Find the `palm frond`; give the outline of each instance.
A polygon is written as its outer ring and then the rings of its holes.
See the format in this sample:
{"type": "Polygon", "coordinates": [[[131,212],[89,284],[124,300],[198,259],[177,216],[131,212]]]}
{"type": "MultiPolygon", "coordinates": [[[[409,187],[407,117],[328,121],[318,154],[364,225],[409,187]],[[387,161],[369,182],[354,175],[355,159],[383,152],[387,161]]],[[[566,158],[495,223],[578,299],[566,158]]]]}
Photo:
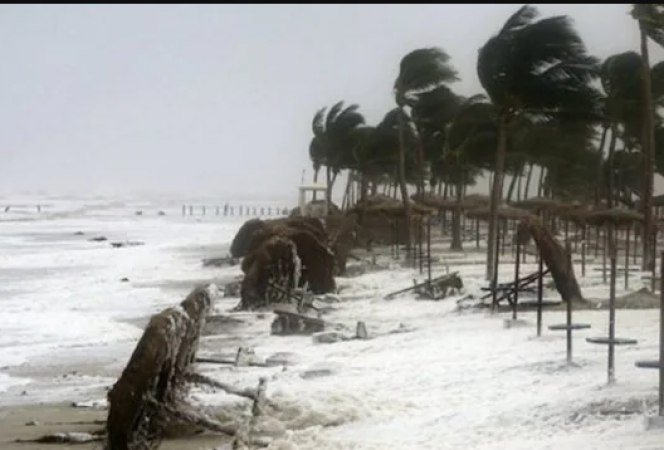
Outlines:
{"type": "Polygon", "coordinates": [[[539,11],[534,7],[530,5],[524,5],[511,16],[508,18],[503,27],[498,34],[503,35],[513,32],[526,26],[532,23],[533,20],[539,15],[539,11]]]}
{"type": "Polygon", "coordinates": [[[443,50],[437,47],[415,49],[403,57],[399,66],[399,73],[395,82],[394,89],[399,103],[411,92],[419,92],[433,88],[441,84],[453,82],[458,80],[458,71],[452,66],[450,56],[443,50]]]}
{"type": "Polygon", "coordinates": [[[640,26],[647,36],[659,45],[664,47],[664,4],[633,4],[630,13],[634,19],[638,21],[640,26]]]}
{"type": "Polygon", "coordinates": [[[593,118],[599,109],[597,104],[602,95],[590,84],[599,74],[599,61],[587,53],[584,43],[574,28],[571,19],[566,16],[556,16],[534,21],[538,12],[532,7],[524,6],[511,16],[499,33],[491,37],[480,50],[477,63],[478,76],[491,101],[499,107],[503,114],[516,114],[519,110],[529,109],[532,115],[537,110],[544,121],[566,111],[567,115],[583,118],[586,111],[592,111],[593,118]]]}
{"type": "Polygon", "coordinates": [[[326,129],[328,129],[333,123],[339,114],[343,109],[344,107],[344,103],[343,101],[339,101],[330,108],[327,114],[326,121],[326,129]]]}
{"type": "Polygon", "coordinates": [[[324,107],[316,112],[313,119],[312,124],[312,131],[315,136],[322,136],[325,131],[325,114],[328,108],[324,107]]]}

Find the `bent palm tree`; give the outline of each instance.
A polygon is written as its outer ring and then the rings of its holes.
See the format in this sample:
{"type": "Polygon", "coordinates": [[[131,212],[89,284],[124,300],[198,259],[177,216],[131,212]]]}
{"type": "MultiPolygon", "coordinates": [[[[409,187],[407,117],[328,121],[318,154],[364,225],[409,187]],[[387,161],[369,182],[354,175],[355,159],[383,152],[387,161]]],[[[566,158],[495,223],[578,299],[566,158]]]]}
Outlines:
{"type": "Polygon", "coordinates": [[[597,60],[589,55],[581,38],[573,28],[568,16],[557,16],[535,21],[539,13],[534,7],[527,5],[522,7],[508,19],[500,31],[486,42],[479,52],[477,67],[479,80],[495,107],[498,132],[495,167],[491,199],[491,219],[489,225],[489,245],[487,259],[487,279],[495,279],[496,226],[497,208],[502,197],[505,157],[508,141],[508,129],[512,121],[520,115],[531,115],[541,121],[578,119],[596,115],[599,93],[589,85],[597,75],[597,60]]]}
{"type": "Polygon", "coordinates": [[[314,136],[310,144],[310,157],[313,163],[316,175],[322,164],[326,166],[326,203],[328,212],[330,207],[332,189],[338,173],[346,165],[351,157],[353,148],[355,144],[354,140],[356,136],[355,130],[365,124],[365,117],[358,111],[359,106],[354,104],[349,106],[345,106],[343,100],[333,105],[329,110],[322,108],[314,115],[312,126],[314,136]]]}
{"type": "MultiPolygon", "coordinates": [[[[394,84],[394,90],[395,100],[399,109],[398,122],[400,145],[398,165],[399,183],[405,210],[406,221],[407,250],[410,254],[411,240],[411,232],[410,228],[411,216],[410,201],[407,188],[405,165],[405,155],[404,128],[407,122],[411,126],[411,121],[405,108],[412,100],[413,96],[432,89],[442,84],[453,82],[458,80],[457,72],[451,64],[449,55],[440,48],[433,47],[416,49],[404,56],[400,62],[399,73],[394,84]]],[[[417,157],[419,169],[418,191],[424,192],[424,158],[421,140],[417,145],[417,157]]]]}

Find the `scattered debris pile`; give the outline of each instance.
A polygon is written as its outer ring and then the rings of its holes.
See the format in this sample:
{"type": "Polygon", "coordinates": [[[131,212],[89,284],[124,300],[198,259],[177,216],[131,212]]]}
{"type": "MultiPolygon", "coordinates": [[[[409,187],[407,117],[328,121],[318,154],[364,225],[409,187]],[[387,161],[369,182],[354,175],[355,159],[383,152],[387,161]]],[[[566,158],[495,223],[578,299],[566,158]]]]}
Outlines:
{"type": "Polygon", "coordinates": [[[413,286],[406,288],[387,294],[384,298],[388,300],[407,293],[414,293],[418,298],[422,299],[439,300],[444,299],[451,294],[460,293],[463,288],[463,282],[458,273],[459,272],[453,272],[418,283],[416,280],[413,280],[413,286]]]}

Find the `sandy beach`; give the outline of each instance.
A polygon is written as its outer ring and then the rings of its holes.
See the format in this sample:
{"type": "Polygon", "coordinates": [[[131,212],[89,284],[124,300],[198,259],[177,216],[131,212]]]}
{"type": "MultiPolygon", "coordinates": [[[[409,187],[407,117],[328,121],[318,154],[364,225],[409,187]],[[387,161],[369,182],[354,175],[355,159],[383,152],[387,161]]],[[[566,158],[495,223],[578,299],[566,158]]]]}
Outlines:
{"type": "MultiPolygon", "coordinates": [[[[0,449],[5,450],[44,450],[62,448],[74,448],[84,450],[99,450],[101,445],[100,441],[76,444],[61,444],[30,442],[46,435],[61,432],[95,433],[103,429],[106,416],[106,410],[97,408],[73,408],[70,403],[39,403],[37,404],[17,405],[6,407],[0,407],[0,449]]],[[[164,440],[160,448],[164,450],[210,450],[221,446],[229,440],[221,436],[207,434],[178,439],[172,439],[164,440]]]]}

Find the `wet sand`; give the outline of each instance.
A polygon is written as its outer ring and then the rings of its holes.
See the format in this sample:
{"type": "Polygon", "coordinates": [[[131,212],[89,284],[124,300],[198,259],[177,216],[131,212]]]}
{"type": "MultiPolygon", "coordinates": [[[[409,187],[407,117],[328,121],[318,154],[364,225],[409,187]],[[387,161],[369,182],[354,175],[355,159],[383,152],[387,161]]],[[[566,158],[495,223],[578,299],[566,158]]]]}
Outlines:
{"type": "MultiPolygon", "coordinates": [[[[30,442],[42,436],[58,432],[82,432],[89,433],[98,431],[103,429],[107,411],[99,408],[73,408],[70,403],[39,403],[34,404],[0,407],[0,450],[44,450],[63,449],[98,450],[103,447],[101,441],[77,444],[59,444],[30,442]]],[[[160,450],[211,450],[220,447],[229,441],[226,437],[218,435],[203,434],[197,436],[163,441],[160,450]]]]}

